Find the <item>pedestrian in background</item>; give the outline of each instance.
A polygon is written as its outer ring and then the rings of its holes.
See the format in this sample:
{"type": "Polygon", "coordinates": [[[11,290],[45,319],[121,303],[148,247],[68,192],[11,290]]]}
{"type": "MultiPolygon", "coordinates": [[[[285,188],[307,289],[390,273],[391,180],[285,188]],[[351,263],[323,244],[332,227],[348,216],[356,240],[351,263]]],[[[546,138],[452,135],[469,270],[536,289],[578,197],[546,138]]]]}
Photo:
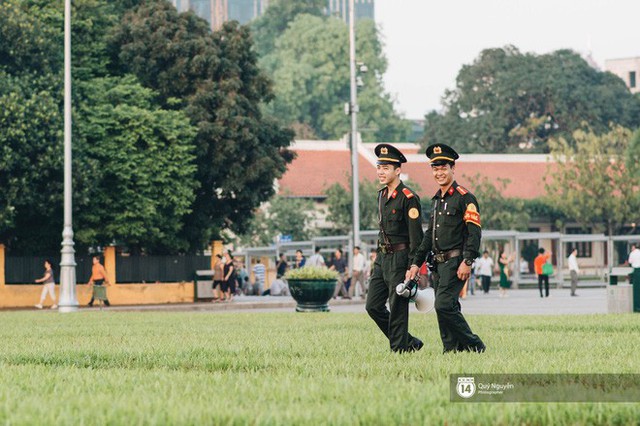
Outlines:
{"type": "MultiPolygon", "coordinates": [[[[89,286],[97,286],[110,285],[104,266],[100,262],[100,256],[97,255],[92,257],[92,273],[88,283],[89,286]]],[[[88,306],[92,307],[95,300],[95,296],[92,291],[92,297],[88,305],[88,306]]],[[[106,297],[104,301],[105,306],[110,306],[109,300],[106,297]]]]}
{"type": "Polygon", "coordinates": [[[304,267],[306,262],[306,258],[303,254],[301,250],[296,250],[296,256],[294,265],[294,269],[296,269],[304,267]]]}
{"type": "Polygon", "coordinates": [[[499,262],[498,266],[500,271],[499,292],[499,297],[508,297],[507,292],[511,285],[509,267],[510,263],[514,260],[513,255],[509,256],[503,250],[500,255],[499,262]]]}
{"type": "Polygon", "coordinates": [[[52,304],[51,309],[56,309],[58,306],[56,302],[55,289],[55,281],[53,267],[52,262],[48,259],[44,261],[44,265],[45,271],[43,277],[34,281],[37,283],[44,283],[39,303],[35,305],[36,308],[41,309],[43,308],[43,303],[46,298],[48,292],[53,301],[53,306],[52,304]]]}
{"type": "Polygon", "coordinates": [[[309,258],[305,265],[305,266],[318,267],[326,267],[325,259],[324,258],[320,252],[321,251],[320,247],[316,247],[315,250],[314,254],[309,258]]]}
{"type": "Polygon", "coordinates": [[[638,287],[634,288],[634,294],[637,296],[640,292],[636,288],[640,288],[640,250],[637,244],[631,244],[631,251],[628,258],[628,262],[630,267],[634,269],[632,276],[632,281],[631,279],[631,284],[638,287]]]}
{"type": "Polygon", "coordinates": [[[216,253],[216,263],[214,264],[213,285],[213,298],[212,302],[219,302],[224,300],[224,294],[222,290],[222,284],[224,277],[224,263],[222,255],[216,253]]]}
{"type": "Polygon", "coordinates": [[[261,259],[257,259],[256,263],[253,267],[254,283],[253,294],[257,295],[261,295],[263,291],[266,275],[266,269],[265,265],[261,263],[261,259]]]}
{"type": "Polygon", "coordinates": [[[353,261],[353,275],[351,280],[351,284],[349,290],[349,297],[355,297],[356,286],[359,285],[361,291],[360,295],[362,299],[366,298],[366,293],[367,289],[365,285],[365,276],[366,260],[364,255],[360,251],[360,246],[355,246],[353,252],[354,256],[353,261]]]}
{"type": "Polygon", "coordinates": [[[277,262],[276,266],[277,274],[277,278],[283,277],[285,274],[288,268],[286,257],[284,253],[281,253],[277,262]]]}
{"type": "Polygon", "coordinates": [[[578,281],[579,267],[577,261],[577,256],[578,250],[574,247],[570,254],[568,258],[568,265],[570,273],[571,281],[571,296],[577,296],[576,292],[578,281]]]}
{"type": "Polygon", "coordinates": [[[223,293],[226,293],[226,302],[231,302],[235,293],[236,287],[237,274],[234,266],[233,257],[230,252],[226,252],[225,254],[224,275],[222,287],[223,293]]]}
{"type": "Polygon", "coordinates": [[[538,256],[534,260],[534,266],[535,272],[538,277],[538,284],[540,293],[540,297],[549,297],[549,276],[543,270],[543,266],[549,259],[552,253],[545,254],[545,249],[540,247],[538,256]],[[545,288],[545,296],[543,296],[543,283],[545,288]]]}
{"type": "Polygon", "coordinates": [[[341,249],[336,249],[332,263],[330,269],[338,272],[339,274],[338,280],[333,296],[334,299],[340,294],[345,299],[349,299],[351,298],[348,293],[345,285],[347,268],[347,263],[345,259],[342,255],[343,253],[341,249]]]}
{"type": "Polygon", "coordinates": [[[493,273],[494,263],[487,250],[485,250],[480,258],[476,259],[475,262],[478,266],[478,270],[481,280],[482,289],[485,294],[488,294],[490,289],[491,279],[493,273]]]}

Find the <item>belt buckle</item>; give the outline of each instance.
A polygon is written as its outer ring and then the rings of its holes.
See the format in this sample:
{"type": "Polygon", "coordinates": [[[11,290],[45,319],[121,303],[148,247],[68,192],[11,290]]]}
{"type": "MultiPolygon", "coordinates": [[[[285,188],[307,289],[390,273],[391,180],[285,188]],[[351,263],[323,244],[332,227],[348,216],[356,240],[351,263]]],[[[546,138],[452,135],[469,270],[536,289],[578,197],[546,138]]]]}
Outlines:
{"type": "Polygon", "coordinates": [[[435,258],[436,262],[440,263],[444,263],[445,261],[445,257],[444,253],[439,253],[435,255],[435,258]]]}

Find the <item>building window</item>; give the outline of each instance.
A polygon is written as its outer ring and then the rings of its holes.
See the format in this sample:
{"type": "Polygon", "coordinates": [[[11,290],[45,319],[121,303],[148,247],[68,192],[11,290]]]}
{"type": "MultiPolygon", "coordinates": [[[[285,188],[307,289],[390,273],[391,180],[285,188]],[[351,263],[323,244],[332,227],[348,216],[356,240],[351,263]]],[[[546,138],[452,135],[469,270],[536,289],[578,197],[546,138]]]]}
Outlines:
{"type": "MultiPolygon", "coordinates": [[[[577,255],[578,258],[592,258],[592,242],[572,242],[567,244],[567,253],[570,253],[575,247],[578,250],[577,255]]],[[[592,232],[591,228],[567,227],[565,233],[568,234],[591,234],[592,232]]]]}
{"type": "Polygon", "coordinates": [[[631,88],[635,88],[636,86],[636,73],[635,71],[631,71],[630,73],[629,71],[629,87],[631,88]]]}

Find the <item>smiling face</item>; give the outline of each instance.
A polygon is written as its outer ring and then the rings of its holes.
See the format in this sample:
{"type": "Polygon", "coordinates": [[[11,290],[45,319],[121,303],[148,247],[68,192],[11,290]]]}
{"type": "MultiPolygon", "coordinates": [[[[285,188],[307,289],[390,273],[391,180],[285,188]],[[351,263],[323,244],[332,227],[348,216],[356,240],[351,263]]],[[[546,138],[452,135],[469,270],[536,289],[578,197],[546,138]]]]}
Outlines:
{"type": "Polygon", "coordinates": [[[377,167],[377,176],[381,185],[388,185],[392,183],[397,179],[399,179],[400,174],[401,170],[400,167],[395,166],[390,164],[378,164],[377,167]]]}
{"type": "Polygon", "coordinates": [[[451,185],[454,179],[454,175],[455,167],[448,163],[443,165],[432,165],[431,167],[434,178],[440,187],[445,188],[451,185]]]}

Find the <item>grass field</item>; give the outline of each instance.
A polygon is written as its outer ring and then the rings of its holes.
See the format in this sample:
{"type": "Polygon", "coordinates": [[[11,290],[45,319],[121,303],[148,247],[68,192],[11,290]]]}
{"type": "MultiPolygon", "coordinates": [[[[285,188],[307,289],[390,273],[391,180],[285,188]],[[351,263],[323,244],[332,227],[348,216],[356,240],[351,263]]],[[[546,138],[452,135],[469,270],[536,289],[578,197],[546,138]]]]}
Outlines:
{"type": "Polygon", "coordinates": [[[412,315],[410,330],[425,341],[426,347],[417,354],[391,354],[382,335],[365,314],[227,313],[123,313],[103,311],[62,314],[42,312],[0,312],[2,347],[0,351],[0,423],[7,424],[333,424],[357,425],[418,424],[554,424],[638,424],[640,413],[639,403],[513,403],[509,404],[449,403],[449,373],[563,373],[638,373],[640,315],[560,316],[475,316],[467,319],[489,348],[485,354],[442,354],[434,315],[412,315]]]}

